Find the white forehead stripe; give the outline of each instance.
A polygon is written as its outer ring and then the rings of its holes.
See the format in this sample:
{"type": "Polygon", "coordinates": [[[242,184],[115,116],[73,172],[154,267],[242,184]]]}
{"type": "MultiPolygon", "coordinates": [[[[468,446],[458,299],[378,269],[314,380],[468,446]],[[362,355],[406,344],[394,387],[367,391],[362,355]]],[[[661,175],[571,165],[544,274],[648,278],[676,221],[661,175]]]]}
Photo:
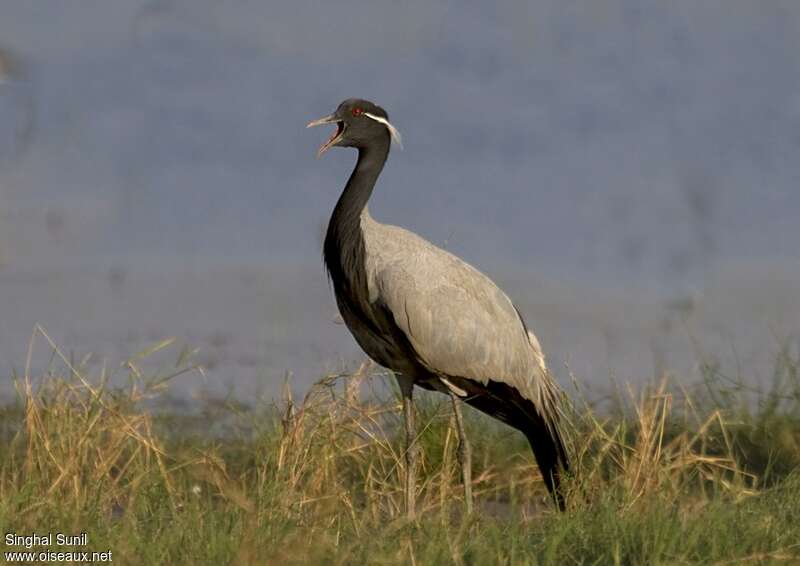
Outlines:
{"type": "Polygon", "coordinates": [[[402,150],[402,138],[400,133],[389,121],[382,117],[374,115],[365,111],[363,114],[368,117],[376,121],[385,125],[389,131],[392,139],[402,150]]]}

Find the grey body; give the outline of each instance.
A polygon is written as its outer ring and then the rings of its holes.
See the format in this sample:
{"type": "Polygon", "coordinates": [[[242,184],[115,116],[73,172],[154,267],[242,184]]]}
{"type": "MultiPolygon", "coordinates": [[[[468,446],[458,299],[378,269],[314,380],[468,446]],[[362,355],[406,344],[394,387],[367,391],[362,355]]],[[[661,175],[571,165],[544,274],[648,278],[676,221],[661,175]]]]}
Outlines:
{"type": "Polygon", "coordinates": [[[488,277],[459,258],[407,230],[374,221],[366,205],[389,152],[390,136],[396,133],[383,109],[363,100],[347,100],[332,115],[310,124],[337,123],[337,130],[319,153],[335,145],[355,146],[360,152],[355,168],[333,212],[325,238],[324,257],[341,315],[357,342],[374,361],[399,373],[404,393],[410,400],[412,384],[449,394],[522,431],[527,436],[548,487],[563,508],[563,499],[558,488],[560,472],[569,467],[560,429],[560,392],[548,373],[538,340],[528,328],[509,298],[488,277]]]}
{"type": "Polygon", "coordinates": [[[547,372],[538,340],[526,329],[520,316],[509,298],[485,275],[459,258],[406,229],[376,222],[365,208],[360,219],[364,242],[365,300],[351,296],[336,296],[348,327],[367,354],[380,364],[410,376],[417,382],[445,392],[449,389],[439,378],[468,387],[465,381],[475,381],[485,386],[490,380],[514,386],[528,400],[542,399],[541,388],[548,383],[547,372]],[[373,324],[365,326],[358,317],[347,314],[353,301],[358,301],[373,324]],[[375,327],[382,329],[378,336],[372,331],[375,327]],[[400,341],[396,339],[397,330],[403,333],[400,341]]]}

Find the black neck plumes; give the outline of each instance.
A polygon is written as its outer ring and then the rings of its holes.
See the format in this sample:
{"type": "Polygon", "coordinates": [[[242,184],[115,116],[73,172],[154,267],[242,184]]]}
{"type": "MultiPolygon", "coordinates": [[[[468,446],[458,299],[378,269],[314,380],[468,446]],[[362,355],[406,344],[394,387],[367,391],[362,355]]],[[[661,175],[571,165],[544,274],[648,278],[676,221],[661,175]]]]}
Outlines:
{"type": "Polygon", "coordinates": [[[388,156],[390,143],[388,133],[386,139],[363,148],[359,148],[358,161],[333,211],[327,231],[323,250],[324,260],[336,293],[350,290],[352,286],[361,283],[363,268],[362,262],[364,249],[363,236],[361,229],[361,215],[366,206],[378,178],[388,156]]]}

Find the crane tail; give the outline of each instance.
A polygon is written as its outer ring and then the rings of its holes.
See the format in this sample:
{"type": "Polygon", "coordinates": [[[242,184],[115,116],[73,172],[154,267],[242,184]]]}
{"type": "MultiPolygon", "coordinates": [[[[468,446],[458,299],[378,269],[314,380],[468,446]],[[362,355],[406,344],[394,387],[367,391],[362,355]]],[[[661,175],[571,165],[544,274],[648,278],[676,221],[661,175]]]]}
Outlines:
{"type": "Polygon", "coordinates": [[[463,400],[480,411],[492,416],[517,429],[526,436],[543,477],[546,486],[561,511],[565,510],[565,500],[562,488],[562,475],[570,470],[570,463],[560,425],[560,414],[555,386],[548,388],[537,404],[523,396],[515,387],[500,382],[490,381],[476,392],[475,382],[470,382],[472,386],[468,396],[463,400]]]}
{"type": "Polygon", "coordinates": [[[563,440],[559,430],[554,433],[542,421],[541,416],[537,415],[528,421],[524,428],[520,428],[528,440],[542,474],[546,486],[554,499],[560,511],[565,510],[565,500],[562,488],[562,473],[569,471],[569,462],[563,440]]]}

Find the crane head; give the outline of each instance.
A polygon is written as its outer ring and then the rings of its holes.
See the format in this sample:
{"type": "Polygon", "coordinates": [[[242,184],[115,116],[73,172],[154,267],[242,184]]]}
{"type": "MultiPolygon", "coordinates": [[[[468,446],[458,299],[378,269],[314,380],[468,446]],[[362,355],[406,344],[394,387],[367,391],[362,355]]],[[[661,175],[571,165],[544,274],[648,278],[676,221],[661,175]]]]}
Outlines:
{"type": "Polygon", "coordinates": [[[358,99],[347,99],[341,103],[334,113],[308,123],[307,127],[311,127],[326,124],[336,124],[336,129],[330,137],[319,149],[318,157],[334,146],[365,148],[373,144],[385,142],[386,136],[402,147],[400,134],[394,126],[388,121],[388,115],[384,109],[369,101],[358,99]]]}

